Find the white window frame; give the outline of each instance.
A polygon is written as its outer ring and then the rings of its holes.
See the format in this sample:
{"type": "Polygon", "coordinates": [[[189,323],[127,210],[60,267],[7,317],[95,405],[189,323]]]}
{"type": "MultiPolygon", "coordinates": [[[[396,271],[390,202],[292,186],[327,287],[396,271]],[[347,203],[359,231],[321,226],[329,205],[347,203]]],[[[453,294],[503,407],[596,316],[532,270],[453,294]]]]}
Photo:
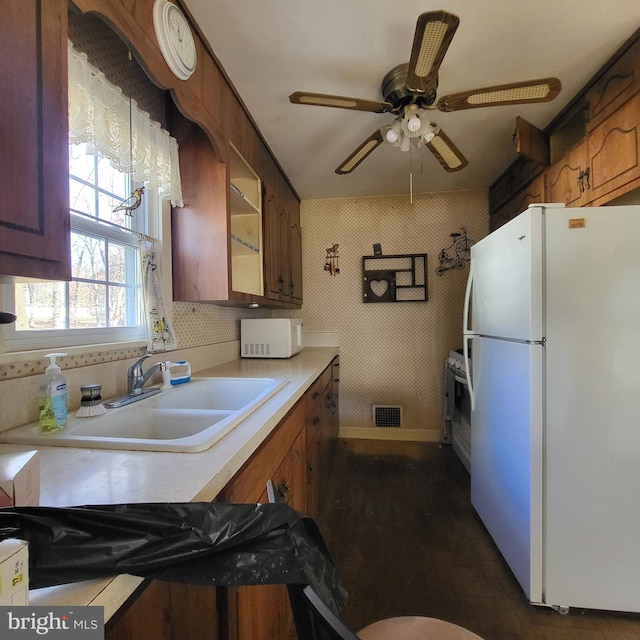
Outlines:
{"type": "MultiPolygon", "coordinates": [[[[45,353],[53,349],[63,349],[75,353],[94,351],[97,346],[109,345],[110,349],[137,347],[147,345],[146,334],[141,312],[140,324],[134,327],[115,327],[84,329],[63,329],[16,331],[14,325],[3,325],[1,350],[7,357],[0,356],[0,362],[15,358],[19,353],[30,352],[32,356],[39,352],[45,353]]],[[[160,201],[155,191],[147,189],[145,193],[147,213],[147,234],[155,238],[160,248],[160,265],[168,264],[169,268],[161,268],[163,297],[171,304],[172,295],[166,295],[172,291],[170,239],[170,204],[168,200],[160,201]]],[[[93,219],[89,216],[71,214],[71,228],[127,244],[135,243],[136,253],[138,234],[136,230],[129,232],[115,225],[93,219]],[[102,233],[95,233],[98,228],[102,233]]],[[[13,312],[15,308],[14,284],[2,285],[2,309],[13,312]]],[[[135,293],[140,302],[142,294],[139,281],[135,293]]]]}

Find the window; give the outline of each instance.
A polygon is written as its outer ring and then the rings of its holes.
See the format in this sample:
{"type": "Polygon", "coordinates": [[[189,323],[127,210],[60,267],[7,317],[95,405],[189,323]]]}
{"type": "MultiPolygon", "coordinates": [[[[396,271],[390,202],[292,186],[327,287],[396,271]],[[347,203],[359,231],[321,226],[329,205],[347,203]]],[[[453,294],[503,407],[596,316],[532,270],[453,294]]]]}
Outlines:
{"type": "Polygon", "coordinates": [[[162,197],[167,197],[177,206],[182,206],[176,141],[88,63],[86,56],[77,52],[69,45],[69,102],[70,122],[69,173],[72,282],[28,282],[4,287],[3,305],[6,310],[13,310],[19,318],[14,325],[8,325],[4,332],[5,350],[10,351],[102,343],[144,341],[147,333],[142,302],[140,252],[138,246],[141,235],[160,238],[162,225],[162,197]],[[117,208],[145,184],[140,206],[131,213],[117,208]]]}
{"type": "Polygon", "coordinates": [[[153,224],[155,201],[147,189],[141,205],[132,215],[113,210],[136,189],[128,174],[114,169],[107,159],[86,153],[86,145],[69,145],[72,282],[31,282],[14,285],[14,312],[18,317],[14,330],[5,338],[11,350],[104,342],[145,340],[141,302],[138,233],[157,233],[158,224],[153,224]]]}

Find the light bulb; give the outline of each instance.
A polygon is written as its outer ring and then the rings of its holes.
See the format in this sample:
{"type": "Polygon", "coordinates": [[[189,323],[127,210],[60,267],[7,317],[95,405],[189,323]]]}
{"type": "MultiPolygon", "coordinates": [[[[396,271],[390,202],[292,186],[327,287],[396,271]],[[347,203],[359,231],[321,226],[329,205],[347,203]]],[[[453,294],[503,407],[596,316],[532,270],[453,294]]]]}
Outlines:
{"type": "Polygon", "coordinates": [[[412,115],[409,119],[407,123],[407,128],[410,132],[414,133],[418,131],[422,125],[421,121],[417,115],[412,115]]]}
{"type": "Polygon", "coordinates": [[[409,150],[411,145],[411,139],[405,136],[403,136],[400,143],[400,150],[405,152],[409,150]]]}
{"type": "Polygon", "coordinates": [[[385,136],[386,141],[392,144],[398,141],[400,136],[398,132],[391,127],[386,131],[385,136]]]}

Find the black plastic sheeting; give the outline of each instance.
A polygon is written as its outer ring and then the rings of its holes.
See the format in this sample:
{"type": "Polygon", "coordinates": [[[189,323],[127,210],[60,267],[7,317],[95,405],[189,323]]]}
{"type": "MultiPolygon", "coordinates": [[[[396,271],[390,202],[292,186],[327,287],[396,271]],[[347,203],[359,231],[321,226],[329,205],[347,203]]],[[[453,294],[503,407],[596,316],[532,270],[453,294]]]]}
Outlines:
{"type": "Polygon", "coordinates": [[[0,509],[0,538],[19,538],[29,542],[30,589],[122,574],[126,574],[172,582],[233,586],[263,584],[309,584],[335,612],[339,612],[346,596],[329,553],[315,522],[283,504],[177,503],[139,503],[62,508],[40,507],[16,507],[0,509]]]}

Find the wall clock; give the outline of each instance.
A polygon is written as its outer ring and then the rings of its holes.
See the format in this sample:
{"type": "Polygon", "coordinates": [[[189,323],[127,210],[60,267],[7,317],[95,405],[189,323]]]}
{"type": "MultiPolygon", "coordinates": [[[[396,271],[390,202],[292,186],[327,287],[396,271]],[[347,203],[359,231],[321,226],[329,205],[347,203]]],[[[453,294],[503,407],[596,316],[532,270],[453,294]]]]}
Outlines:
{"type": "Polygon", "coordinates": [[[182,80],[186,80],[193,74],[197,63],[195,42],[188,21],[178,6],[166,0],[155,0],[153,8],[153,18],[155,33],[163,56],[169,67],[176,77],[182,80]]]}

